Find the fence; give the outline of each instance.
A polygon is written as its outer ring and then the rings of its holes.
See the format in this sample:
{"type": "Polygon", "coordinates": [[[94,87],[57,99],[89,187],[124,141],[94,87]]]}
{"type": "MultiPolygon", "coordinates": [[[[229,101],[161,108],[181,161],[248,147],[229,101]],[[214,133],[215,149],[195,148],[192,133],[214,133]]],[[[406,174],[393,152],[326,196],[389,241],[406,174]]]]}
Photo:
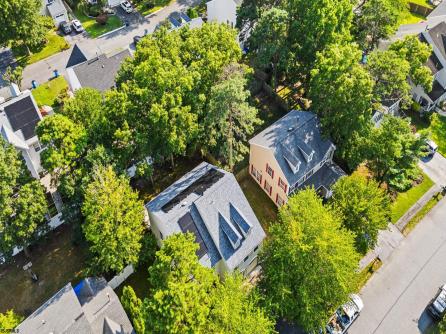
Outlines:
{"type": "Polygon", "coordinates": [[[124,268],[124,269],[121,273],[117,275],[108,282],[108,285],[113,289],[115,289],[120,285],[133,273],[134,273],[134,268],[132,264],[131,264],[124,268]]]}
{"type": "Polygon", "coordinates": [[[426,7],[422,5],[411,2],[409,2],[409,4],[410,12],[424,16],[428,16],[433,10],[432,8],[426,7]]]}

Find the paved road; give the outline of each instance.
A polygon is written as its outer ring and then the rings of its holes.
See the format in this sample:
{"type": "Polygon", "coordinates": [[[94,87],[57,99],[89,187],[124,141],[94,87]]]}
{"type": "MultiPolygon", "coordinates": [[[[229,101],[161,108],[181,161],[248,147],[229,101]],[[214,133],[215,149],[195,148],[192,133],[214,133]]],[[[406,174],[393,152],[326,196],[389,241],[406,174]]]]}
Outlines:
{"type": "MultiPolygon", "coordinates": [[[[158,24],[166,19],[172,12],[179,11],[184,11],[188,8],[201,2],[201,0],[178,0],[148,18],[142,18],[139,20],[131,20],[131,24],[127,27],[109,35],[95,39],[93,39],[83,36],[74,37],[70,36],[69,40],[71,43],[76,42],[89,59],[97,54],[110,53],[128,47],[133,41],[134,35],[142,35],[146,33],[152,33],[158,24]]],[[[39,83],[47,82],[53,75],[54,69],[58,69],[61,75],[65,75],[65,67],[72,49],[70,49],[26,67],[23,74],[22,88],[31,88],[31,80],[35,80],[39,83]]]]}
{"type": "Polygon", "coordinates": [[[349,331],[350,334],[358,334],[423,333],[431,323],[431,319],[425,312],[425,308],[440,286],[446,282],[446,199],[443,199],[423,220],[401,244],[383,265],[381,269],[375,274],[361,292],[365,305],[364,309],[357,321],[353,325],[349,331]]]}
{"type": "Polygon", "coordinates": [[[420,166],[423,170],[433,181],[439,185],[443,185],[446,186],[446,158],[439,153],[435,153],[434,157],[424,159],[420,162],[420,166]]]}

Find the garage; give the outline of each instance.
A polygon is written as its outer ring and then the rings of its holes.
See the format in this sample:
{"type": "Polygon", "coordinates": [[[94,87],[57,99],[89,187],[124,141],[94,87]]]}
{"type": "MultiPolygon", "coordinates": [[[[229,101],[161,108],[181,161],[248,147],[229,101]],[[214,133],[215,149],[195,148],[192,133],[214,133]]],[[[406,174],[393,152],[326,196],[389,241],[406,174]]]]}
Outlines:
{"type": "Polygon", "coordinates": [[[56,0],[51,3],[51,4],[47,5],[47,8],[50,15],[52,18],[57,28],[61,22],[65,21],[69,21],[67,12],[65,7],[62,3],[61,0],[56,0]]]}

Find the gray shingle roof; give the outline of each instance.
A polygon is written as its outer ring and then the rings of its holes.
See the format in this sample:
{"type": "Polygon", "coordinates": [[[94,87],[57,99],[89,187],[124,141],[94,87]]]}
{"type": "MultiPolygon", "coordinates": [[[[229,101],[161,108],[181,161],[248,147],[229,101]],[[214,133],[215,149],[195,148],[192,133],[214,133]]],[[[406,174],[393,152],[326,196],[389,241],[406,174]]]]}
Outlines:
{"type": "Polygon", "coordinates": [[[73,48],[68,61],[66,67],[67,68],[80,64],[87,61],[87,59],[83,52],[82,51],[78,46],[76,43],[73,48]]]}
{"type": "Polygon", "coordinates": [[[115,80],[118,70],[119,70],[124,59],[131,56],[130,51],[127,49],[112,56],[102,55],[75,66],[72,67],[82,87],[91,87],[103,92],[115,86],[115,80]]]}
{"type": "Polygon", "coordinates": [[[444,59],[446,59],[446,22],[442,21],[442,22],[438,24],[432,28],[427,32],[430,36],[435,46],[437,47],[444,59]]]}
{"type": "Polygon", "coordinates": [[[117,296],[111,288],[102,278],[87,278],[81,283],[85,285],[76,293],[70,283],[60,290],[26,319],[17,327],[20,333],[27,334],[46,334],[50,333],[75,334],[103,334],[109,323],[113,322],[123,328],[123,334],[135,333],[130,322],[117,296]],[[88,289],[84,288],[88,285],[88,289]]]}
{"type": "Polygon", "coordinates": [[[331,141],[322,137],[320,125],[315,114],[310,112],[293,110],[251,139],[248,143],[268,148],[273,152],[276,159],[289,184],[292,186],[299,180],[309,171],[319,164],[326,156],[334,145],[331,141]]]}
{"type": "Polygon", "coordinates": [[[166,189],[150,202],[146,206],[150,213],[155,216],[161,223],[159,228],[164,237],[181,232],[178,222],[186,213],[190,213],[203,240],[208,251],[200,260],[201,264],[213,267],[220,259],[224,260],[229,270],[233,270],[262,242],[265,237],[265,233],[236,180],[234,175],[204,162],[166,189]],[[201,193],[192,192],[179,203],[166,212],[162,208],[169,202],[198,180],[211,170],[217,170],[225,175],[201,193]],[[225,233],[220,216],[226,217],[226,223],[240,235],[242,236],[240,245],[234,249],[225,233]],[[252,226],[247,236],[243,230],[246,226],[240,228],[236,223],[241,217],[252,226]]]}

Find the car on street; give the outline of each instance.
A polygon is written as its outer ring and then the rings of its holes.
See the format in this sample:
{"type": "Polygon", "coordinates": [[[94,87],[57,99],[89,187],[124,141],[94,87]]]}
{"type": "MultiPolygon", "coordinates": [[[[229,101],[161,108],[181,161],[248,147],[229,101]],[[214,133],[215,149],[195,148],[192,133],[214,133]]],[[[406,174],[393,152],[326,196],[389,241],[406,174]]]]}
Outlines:
{"type": "Polygon", "coordinates": [[[426,150],[428,154],[428,156],[433,156],[437,150],[438,149],[438,145],[433,141],[429,139],[427,140],[426,141],[426,150]]]}
{"type": "Polygon", "coordinates": [[[70,34],[72,30],[70,24],[65,21],[62,21],[59,26],[60,30],[66,35],[70,34]]]}
{"type": "Polygon", "coordinates": [[[446,285],[445,283],[439,290],[437,294],[433,300],[430,303],[427,308],[428,313],[436,320],[439,321],[443,318],[446,312],[446,285]]]}
{"type": "Polygon", "coordinates": [[[352,294],[349,301],[337,309],[333,316],[330,319],[325,329],[325,333],[330,334],[345,334],[348,329],[357,318],[362,310],[364,306],[362,299],[356,294],[352,294]]]}
{"type": "Polygon", "coordinates": [[[122,1],[120,4],[121,8],[127,13],[131,13],[133,12],[133,8],[129,1],[122,1]]]}
{"type": "Polygon", "coordinates": [[[84,29],[80,21],[76,19],[72,21],[72,26],[75,31],[79,33],[83,31],[84,31],[84,29]]]}

